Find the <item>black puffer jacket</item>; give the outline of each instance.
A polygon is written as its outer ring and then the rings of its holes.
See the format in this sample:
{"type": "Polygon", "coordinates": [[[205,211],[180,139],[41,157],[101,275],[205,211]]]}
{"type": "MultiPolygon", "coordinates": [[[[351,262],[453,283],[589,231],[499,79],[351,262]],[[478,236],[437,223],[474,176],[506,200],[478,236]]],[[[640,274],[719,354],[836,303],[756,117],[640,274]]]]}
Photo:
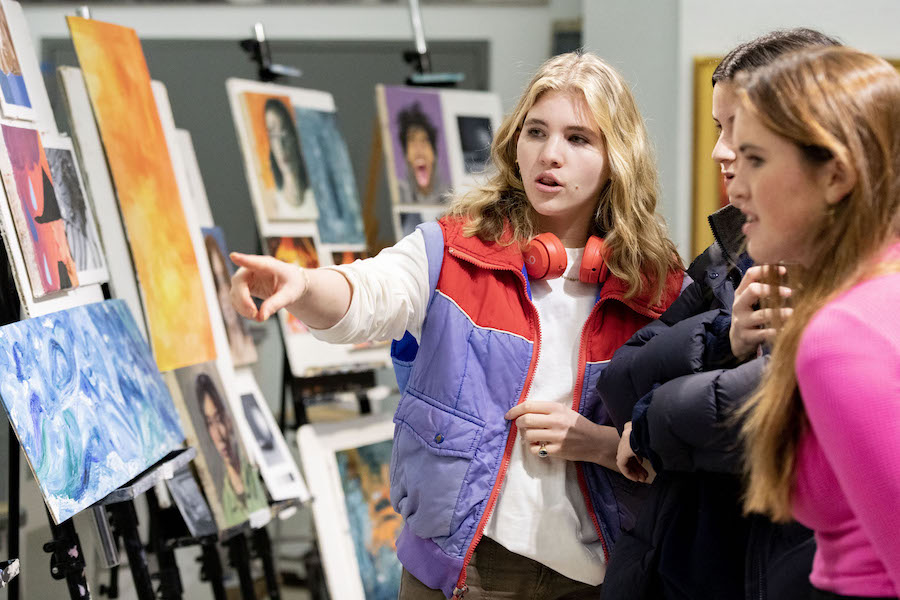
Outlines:
{"type": "Polygon", "coordinates": [[[639,331],[615,355],[598,382],[598,391],[619,431],[627,421],[633,421],[631,443],[637,454],[650,459],[659,474],[633,528],[618,541],[604,583],[603,600],[671,599],[716,600],[807,598],[810,592],[808,578],[815,546],[810,531],[796,524],[781,526],[762,518],[744,518],[741,513],[741,453],[738,447],[738,425],[731,414],[748,399],[758,383],[768,357],[761,357],[740,364],[731,353],[728,335],[735,288],[751,262],[740,251],[742,215],[730,205],[709,217],[717,241],[694,261],[687,272],[694,281],[659,319],[639,331]]]}

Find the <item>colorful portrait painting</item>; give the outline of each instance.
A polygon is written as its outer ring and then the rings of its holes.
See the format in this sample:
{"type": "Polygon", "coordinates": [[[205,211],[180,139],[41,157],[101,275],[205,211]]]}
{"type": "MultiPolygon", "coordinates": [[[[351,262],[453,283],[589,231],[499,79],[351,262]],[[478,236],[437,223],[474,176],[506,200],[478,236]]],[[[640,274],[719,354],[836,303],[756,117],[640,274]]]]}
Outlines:
{"type": "Polygon", "coordinates": [[[13,42],[6,13],[6,9],[3,2],[0,2],[0,112],[7,118],[30,118],[32,106],[26,87],[20,63],[13,42]]]}
{"type": "MultiPolygon", "coordinates": [[[[281,237],[266,239],[268,254],[285,262],[306,268],[318,268],[320,264],[318,255],[313,237],[281,237]]],[[[309,332],[306,326],[294,316],[288,313],[287,320],[290,333],[297,334],[309,332]]]]}
{"type": "Polygon", "coordinates": [[[395,86],[383,86],[388,123],[387,131],[382,132],[390,142],[393,165],[389,165],[390,175],[395,179],[397,193],[394,202],[399,205],[439,205],[445,202],[450,191],[451,181],[448,152],[442,114],[441,98],[438,92],[395,86]]]}
{"type": "Polygon", "coordinates": [[[151,86],[150,74],[135,30],[88,19],[69,16],[67,20],[105,150],[137,274],[150,333],[151,345],[161,372],[214,359],[216,354],[210,321],[196,257],[182,206],[174,170],[151,86]]]}
{"type": "Polygon", "coordinates": [[[0,328],[0,396],[54,521],[60,523],[91,505],[140,474],[183,444],[184,434],[171,397],[146,344],[123,300],[109,300],[18,322],[0,328]]]}
{"type": "Polygon", "coordinates": [[[58,139],[47,144],[45,149],[52,176],[53,186],[65,226],[66,235],[72,257],[75,262],[80,286],[108,281],[107,265],[94,217],[94,212],[84,188],[73,148],[68,140],[58,139]]]}
{"type": "Polygon", "coordinates": [[[359,196],[347,146],[339,130],[335,113],[294,106],[310,182],[315,192],[315,200],[319,212],[318,225],[321,242],[331,244],[364,244],[365,240],[359,196]]]}
{"type": "Polygon", "coordinates": [[[2,125],[2,135],[9,162],[3,175],[13,219],[25,262],[34,297],[38,298],[50,293],[77,287],[79,282],[75,263],[70,251],[62,209],[55,190],[50,166],[38,133],[35,129],[2,125]]]}
{"type": "Polygon", "coordinates": [[[267,508],[267,502],[256,467],[251,463],[239,433],[214,362],[209,362],[174,371],[181,397],[182,409],[189,418],[191,425],[187,432],[188,442],[198,448],[198,456],[195,460],[203,487],[220,530],[225,530],[246,522],[252,513],[267,508]]]}
{"type": "Polygon", "coordinates": [[[390,484],[389,471],[392,441],[382,442],[337,452],[336,456],[353,543],[363,585],[366,600],[392,600],[398,597],[402,568],[397,556],[395,542],[403,526],[402,518],[393,510],[390,500],[390,484]]]}
{"type": "Polygon", "coordinates": [[[212,228],[202,228],[204,244],[209,260],[214,282],[216,294],[223,318],[231,355],[235,366],[243,366],[254,363],[259,359],[253,339],[249,333],[244,318],[237,313],[230,299],[231,277],[235,271],[228,254],[223,231],[217,226],[212,228]]]}
{"type": "Polygon", "coordinates": [[[315,194],[307,167],[308,161],[304,158],[307,150],[301,142],[290,98],[286,96],[244,92],[242,96],[245,122],[241,125],[248,129],[253,151],[255,175],[251,182],[258,188],[267,217],[272,220],[315,220],[318,216],[315,194]]]}

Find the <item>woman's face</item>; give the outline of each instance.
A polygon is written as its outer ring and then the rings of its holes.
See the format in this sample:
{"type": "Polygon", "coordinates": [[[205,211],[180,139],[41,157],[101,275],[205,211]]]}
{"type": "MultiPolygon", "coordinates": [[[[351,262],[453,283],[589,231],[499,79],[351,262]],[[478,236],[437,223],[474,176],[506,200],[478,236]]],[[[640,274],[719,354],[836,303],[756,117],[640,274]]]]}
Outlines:
{"type": "Polygon", "coordinates": [[[266,128],[269,140],[271,150],[276,161],[281,165],[286,164],[286,153],[285,146],[288,134],[287,126],[276,110],[267,110],[264,115],[266,128]]]}
{"type": "Polygon", "coordinates": [[[748,252],[756,263],[797,263],[808,266],[814,244],[814,238],[825,215],[829,190],[829,169],[824,166],[813,166],[804,156],[796,144],[766,128],[753,113],[743,108],[738,108],[734,126],[734,144],[737,149],[735,175],[730,188],[731,201],[747,218],[742,230],[746,237],[748,252]]]}
{"type": "Polygon", "coordinates": [[[411,127],[406,134],[406,158],[407,164],[413,175],[417,186],[421,190],[427,190],[431,185],[435,167],[435,152],[427,132],[422,127],[411,127]]]}
{"type": "Polygon", "coordinates": [[[599,129],[594,123],[583,95],[564,92],[553,91],[543,94],[527,113],[517,140],[517,161],[528,200],[539,215],[549,222],[575,222],[588,224],[593,218],[602,188],[610,179],[610,169],[605,140],[599,129]]]}
{"type": "Polygon", "coordinates": [[[713,160],[719,164],[724,177],[725,188],[727,193],[734,175],[734,162],[736,158],[736,149],[733,143],[733,135],[735,115],[740,102],[739,98],[732,83],[728,82],[719,82],[713,87],[712,108],[712,116],[716,124],[719,134],[712,153],[713,160]]]}
{"type": "Polygon", "coordinates": [[[204,394],[202,402],[202,409],[210,436],[218,453],[224,457],[228,457],[229,432],[228,427],[221,412],[218,410],[215,402],[209,394],[204,394]]]}

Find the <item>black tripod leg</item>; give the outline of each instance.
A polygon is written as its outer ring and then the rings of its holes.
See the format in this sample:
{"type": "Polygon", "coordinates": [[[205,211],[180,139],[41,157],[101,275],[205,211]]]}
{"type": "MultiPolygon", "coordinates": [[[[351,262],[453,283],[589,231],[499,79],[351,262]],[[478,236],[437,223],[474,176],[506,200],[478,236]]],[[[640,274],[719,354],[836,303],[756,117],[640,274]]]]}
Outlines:
{"type": "Polygon", "coordinates": [[[229,560],[231,565],[238,573],[242,597],[245,600],[256,600],[252,576],[250,569],[250,556],[246,536],[242,533],[234,535],[227,543],[229,548],[229,560]]]}
{"type": "Polygon", "coordinates": [[[280,600],[281,596],[274,561],[271,542],[267,529],[263,527],[253,531],[253,545],[255,553],[262,561],[269,597],[272,600],[280,600]]]}
{"type": "Polygon", "coordinates": [[[108,505],[108,510],[111,516],[114,530],[121,539],[125,548],[134,582],[137,595],[139,600],[155,600],[155,595],[149,570],[145,550],[139,536],[137,516],[133,500],[108,505]]]}

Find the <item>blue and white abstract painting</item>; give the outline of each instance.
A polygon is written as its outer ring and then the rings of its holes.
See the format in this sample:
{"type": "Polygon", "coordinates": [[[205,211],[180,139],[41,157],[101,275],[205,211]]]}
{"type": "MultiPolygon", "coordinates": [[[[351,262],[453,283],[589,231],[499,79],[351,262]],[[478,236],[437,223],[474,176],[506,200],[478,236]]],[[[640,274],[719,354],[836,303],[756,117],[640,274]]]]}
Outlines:
{"type": "Polygon", "coordinates": [[[110,300],[13,323],[0,328],[0,396],[55,522],[60,523],[116,490],[182,445],[184,434],[171,397],[148,347],[124,301],[110,300]]]}
{"type": "Polygon", "coordinates": [[[299,133],[303,145],[305,162],[319,212],[318,225],[321,242],[328,244],[365,244],[360,202],[351,161],[346,143],[340,133],[335,113],[299,107],[295,107],[299,133]]]}

